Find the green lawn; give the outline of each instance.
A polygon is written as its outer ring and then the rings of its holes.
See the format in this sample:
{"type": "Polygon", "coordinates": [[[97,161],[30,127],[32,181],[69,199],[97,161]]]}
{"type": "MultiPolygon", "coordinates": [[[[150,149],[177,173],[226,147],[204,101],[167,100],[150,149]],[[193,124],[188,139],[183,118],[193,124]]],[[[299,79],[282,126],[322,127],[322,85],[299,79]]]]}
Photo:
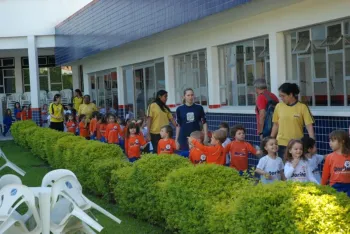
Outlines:
{"type": "MultiPolygon", "coordinates": [[[[97,212],[93,212],[99,222],[104,228],[101,233],[106,234],[115,234],[117,233],[138,234],[150,233],[154,234],[163,233],[167,232],[158,227],[153,226],[145,222],[136,219],[129,216],[118,209],[117,205],[109,203],[96,197],[86,194],[91,200],[92,200],[122,220],[120,225],[113,222],[111,220],[97,212]]],[[[8,158],[27,173],[25,176],[21,177],[23,184],[33,187],[40,186],[42,179],[46,173],[50,171],[51,169],[48,164],[32,154],[29,150],[23,148],[17,145],[12,141],[7,141],[3,142],[0,142],[0,147],[8,158]]],[[[6,168],[0,172],[0,176],[6,174],[15,174],[15,172],[8,168],[6,168]]],[[[4,164],[2,161],[0,165],[4,164]]]]}

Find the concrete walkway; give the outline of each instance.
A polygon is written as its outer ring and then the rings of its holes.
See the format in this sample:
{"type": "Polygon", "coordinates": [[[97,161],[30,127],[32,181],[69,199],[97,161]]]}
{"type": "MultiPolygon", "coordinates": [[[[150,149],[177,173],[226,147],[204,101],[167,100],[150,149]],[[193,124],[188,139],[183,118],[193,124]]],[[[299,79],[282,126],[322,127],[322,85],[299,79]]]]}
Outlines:
{"type": "Polygon", "coordinates": [[[1,133],[0,136],[0,141],[8,141],[13,140],[13,139],[12,135],[8,133],[4,138],[1,133]]]}

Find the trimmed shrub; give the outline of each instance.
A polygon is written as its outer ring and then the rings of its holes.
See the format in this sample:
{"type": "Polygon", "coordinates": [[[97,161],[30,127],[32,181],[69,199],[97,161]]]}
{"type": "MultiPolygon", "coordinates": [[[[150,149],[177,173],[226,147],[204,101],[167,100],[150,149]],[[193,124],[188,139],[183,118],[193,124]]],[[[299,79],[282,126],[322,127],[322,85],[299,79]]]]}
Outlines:
{"type": "Polygon", "coordinates": [[[158,183],[165,180],[167,175],[173,171],[180,168],[188,168],[192,166],[187,159],[173,155],[143,155],[141,159],[134,163],[131,169],[122,170],[119,172],[114,173],[113,181],[118,181],[114,191],[115,197],[121,208],[125,211],[150,222],[160,224],[164,221],[160,204],[160,195],[158,183]]]}
{"type": "Polygon", "coordinates": [[[234,170],[230,168],[216,165],[200,165],[193,167],[180,169],[172,172],[161,185],[162,193],[162,201],[163,213],[166,218],[168,228],[183,233],[208,233],[208,220],[212,212],[211,211],[216,203],[240,196],[240,191],[242,187],[253,187],[252,182],[243,178],[234,170]]]}
{"type": "Polygon", "coordinates": [[[326,186],[320,186],[310,183],[301,183],[279,182],[274,184],[264,185],[260,184],[255,187],[243,190],[238,198],[229,202],[229,204],[223,202],[214,208],[209,220],[209,230],[214,233],[287,233],[350,233],[350,200],[345,194],[339,193],[330,187],[326,186]]]}
{"type": "Polygon", "coordinates": [[[23,140],[23,138],[22,131],[27,128],[37,126],[33,121],[29,120],[25,121],[18,121],[12,124],[11,129],[11,134],[13,137],[15,142],[20,145],[23,146],[21,140],[23,140]]]}

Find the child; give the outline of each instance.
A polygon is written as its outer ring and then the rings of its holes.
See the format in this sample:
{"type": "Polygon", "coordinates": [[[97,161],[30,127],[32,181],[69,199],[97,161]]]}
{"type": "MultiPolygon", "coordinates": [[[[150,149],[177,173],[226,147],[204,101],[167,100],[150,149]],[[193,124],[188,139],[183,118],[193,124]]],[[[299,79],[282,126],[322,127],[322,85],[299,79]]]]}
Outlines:
{"type": "Polygon", "coordinates": [[[333,152],[326,157],[325,162],[323,169],[322,180],[321,184],[324,185],[328,184],[340,192],[345,192],[350,198],[350,142],[349,135],[344,131],[340,130],[336,130],[331,133],[329,137],[330,139],[330,146],[333,152]]]}
{"type": "Polygon", "coordinates": [[[116,122],[116,118],[113,114],[109,114],[107,120],[108,118],[108,124],[106,128],[105,135],[107,143],[112,144],[119,144],[119,136],[123,136],[123,133],[119,124],[117,123],[116,122]]]}
{"type": "Polygon", "coordinates": [[[72,114],[67,114],[66,117],[66,126],[67,132],[73,133],[74,135],[76,134],[76,130],[78,126],[77,122],[76,121],[76,120],[72,114]]]}
{"type": "Polygon", "coordinates": [[[133,123],[129,123],[128,129],[125,140],[125,151],[128,158],[130,162],[133,162],[139,159],[141,154],[141,150],[139,149],[143,149],[146,145],[147,144],[142,134],[140,134],[140,130],[137,124],[133,123]]]}
{"type": "Polygon", "coordinates": [[[21,107],[19,102],[16,102],[15,105],[14,110],[14,114],[17,121],[21,120],[21,107]]]}
{"type": "Polygon", "coordinates": [[[96,136],[96,129],[97,121],[97,117],[99,114],[99,112],[98,111],[94,111],[91,116],[92,119],[90,120],[89,127],[90,138],[91,140],[95,140],[96,136]]]}
{"type": "Polygon", "coordinates": [[[100,141],[106,143],[106,139],[105,134],[107,125],[107,121],[106,116],[101,115],[101,118],[99,122],[100,122],[99,124],[99,128],[97,130],[97,135],[101,136],[100,137],[100,141]]]}
{"type": "Polygon", "coordinates": [[[126,124],[124,120],[118,117],[117,119],[117,123],[118,123],[121,129],[121,130],[123,133],[119,135],[119,145],[124,152],[125,152],[125,144],[124,140],[122,136],[125,136],[127,134],[128,130],[126,126],[126,124]]]}
{"type": "MultiPolygon", "coordinates": [[[[206,159],[206,157],[203,152],[199,149],[193,146],[193,145],[190,141],[189,144],[189,150],[190,148],[189,157],[190,161],[194,164],[199,164],[205,161],[206,159]]],[[[195,131],[190,134],[190,137],[194,138],[197,141],[202,144],[204,140],[204,136],[203,132],[199,131],[195,131]]]]}
{"type": "MultiPolygon", "coordinates": [[[[219,130],[222,130],[226,132],[227,136],[226,140],[225,141],[222,145],[224,148],[231,143],[231,141],[229,137],[228,138],[229,134],[229,127],[228,123],[224,122],[221,122],[219,126],[219,130]]],[[[226,165],[229,166],[230,164],[230,156],[228,152],[226,155],[226,165]]]]}
{"type": "Polygon", "coordinates": [[[171,126],[167,125],[161,128],[160,133],[162,139],[159,140],[158,144],[157,153],[160,154],[173,154],[176,149],[176,144],[174,139],[172,139],[173,135],[173,130],[171,126]]]}
{"type": "Polygon", "coordinates": [[[266,156],[265,156],[260,159],[255,172],[260,175],[261,175],[261,182],[265,184],[275,182],[273,181],[281,180],[285,180],[284,171],[284,166],[283,162],[281,158],[277,156],[278,148],[277,140],[275,138],[269,137],[265,137],[267,138],[264,138],[261,144],[261,148],[263,152],[266,156]]]}
{"type": "Polygon", "coordinates": [[[101,139],[100,127],[102,115],[101,113],[98,113],[96,117],[97,122],[96,123],[96,140],[100,141],[101,139]]]}
{"type": "Polygon", "coordinates": [[[209,164],[213,164],[224,165],[226,159],[225,155],[225,151],[222,145],[226,138],[226,134],[224,131],[220,130],[216,130],[212,135],[211,140],[211,146],[206,146],[197,141],[194,137],[189,136],[189,141],[192,145],[200,150],[204,153],[206,157],[205,161],[209,164]]]}
{"type": "Polygon", "coordinates": [[[27,112],[27,116],[30,121],[32,118],[32,113],[31,104],[29,104],[27,112]]]}
{"type": "Polygon", "coordinates": [[[20,119],[23,121],[28,119],[27,107],[25,105],[24,107],[23,105],[22,110],[20,113],[20,119]]]}
{"type": "Polygon", "coordinates": [[[245,133],[246,131],[243,125],[237,125],[233,127],[232,131],[232,135],[234,138],[234,140],[224,148],[226,153],[230,153],[230,167],[235,169],[239,171],[241,175],[243,172],[248,170],[248,154],[250,153],[254,155],[259,155],[261,154],[260,150],[258,151],[249,143],[245,141],[245,133]]]}
{"type": "Polygon", "coordinates": [[[41,110],[41,114],[42,124],[43,127],[47,127],[48,125],[48,108],[47,104],[44,104],[41,110]]]}
{"type": "Polygon", "coordinates": [[[305,155],[308,161],[309,166],[314,176],[319,183],[321,183],[321,174],[319,168],[319,166],[324,159],[324,156],[322,155],[316,154],[317,151],[316,144],[315,140],[307,136],[306,136],[301,139],[301,140],[303,144],[304,148],[305,155]]]}
{"type": "Polygon", "coordinates": [[[303,153],[303,145],[301,141],[299,140],[291,140],[288,145],[285,152],[285,159],[286,163],[284,168],[284,172],[286,179],[291,181],[308,182],[313,182],[317,184],[319,184],[318,182],[313,175],[312,171],[308,164],[307,160],[304,154],[303,153]]]}
{"type": "Polygon", "coordinates": [[[3,119],[3,123],[4,127],[3,129],[3,133],[2,133],[5,138],[6,135],[9,131],[12,125],[13,120],[14,121],[12,117],[12,113],[10,109],[8,109],[7,108],[6,113],[3,119]]]}
{"type": "Polygon", "coordinates": [[[88,127],[86,119],[86,115],[83,114],[79,116],[79,132],[80,136],[85,138],[87,139],[89,138],[89,134],[88,127]]]}

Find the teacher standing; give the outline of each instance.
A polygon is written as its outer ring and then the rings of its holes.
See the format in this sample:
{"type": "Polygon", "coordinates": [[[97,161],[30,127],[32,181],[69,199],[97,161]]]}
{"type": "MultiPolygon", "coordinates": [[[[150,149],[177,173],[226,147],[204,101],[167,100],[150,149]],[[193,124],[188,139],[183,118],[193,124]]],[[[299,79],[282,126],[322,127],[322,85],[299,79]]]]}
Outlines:
{"type": "Polygon", "coordinates": [[[95,104],[91,102],[90,97],[89,95],[85,95],[84,98],[84,103],[79,106],[78,114],[79,116],[83,114],[84,115],[85,115],[87,120],[89,121],[91,118],[93,112],[98,110],[95,104]]]}
{"type": "Polygon", "coordinates": [[[196,131],[200,131],[200,124],[204,125],[203,126],[204,136],[204,142],[208,142],[208,129],[206,121],[206,118],[204,110],[202,106],[194,103],[194,92],[192,88],[188,88],[184,90],[184,98],[183,105],[179,106],[176,111],[177,124],[176,133],[176,138],[177,146],[180,150],[189,151],[188,138],[192,132],[196,131]]]}
{"type": "Polygon", "coordinates": [[[304,136],[303,127],[305,126],[310,137],[315,138],[314,130],[313,126],[314,120],[312,115],[307,105],[298,101],[298,95],[300,92],[298,85],[293,83],[283,83],[279,88],[279,95],[283,102],[277,104],[273,116],[273,126],[271,134],[272,137],[277,137],[279,148],[278,152],[280,157],[284,157],[285,150],[290,140],[295,139],[300,139],[304,136]]]}
{"type": "Polygon", "coordinates": [[[59,131],[64,131],[64,109],[62,104],[61,103],[61,96],[60,94],[56,94],[53,99],[53,101],[50,105],[49,107],[50,121],[50,128],[59,131]]]}
{"type": "Polygon", "coordinates": [[[167,91],[163,90],[159,90],[156,95],[156,99],[149,105],[147,113],[147,129],[149,130],[147,135],[147,139],[152,142],[153,149],[157,150],[158,146],[158,143],[161,138],[160,133],[161,128],[169,124],[170,120],[172,122],[175,127],[176,123],[173,117],[169,108],[166,104],[168,98],[168,94],[167,91]]]}

